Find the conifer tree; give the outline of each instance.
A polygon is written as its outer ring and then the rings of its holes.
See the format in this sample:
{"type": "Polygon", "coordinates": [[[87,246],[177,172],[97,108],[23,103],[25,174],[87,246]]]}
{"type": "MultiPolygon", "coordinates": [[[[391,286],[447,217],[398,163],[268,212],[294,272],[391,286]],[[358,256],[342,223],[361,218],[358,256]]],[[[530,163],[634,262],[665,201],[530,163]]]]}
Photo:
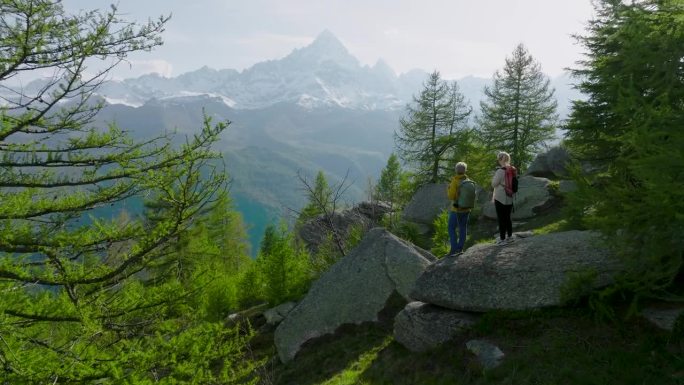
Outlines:
{"type": "Polygon", "coordinates": [[[408,201],[410,192],[406,190],[408,174],[403,171],[397,155],[393,153],[388,158],[385,168],[381,170],[381,174],[375,189],[375,195],[376,199],[389,203],[390,207],[389,220],[388,224],[391,229],[396,223],[398,212],[408,201]]]}
{"type": "Polygon", "coordinates": [[[256,262],[262,275],[265,299],[272,305],[276,305],[286,301],[296,299],[303,294],[308,285],[310,270],[308,264],[308,254],[296,247],[293,234],[289,232],[285,224],[281,223],[278,227],[271,225],[267,226],[256,262]]]}
{"type": "Polygon", "coordinates": [[[306,205],[300,212],[298,220],[300,223],[329,211],[332,209],[332,196],[333,192],[329,185],[326,177],[322,170],[319,170],[314,181],[313,189],[307,192],[308,201],[306,205]]]}
{"type": "Polygon", "coordinates": [[[557,103],[554,97],[554,90],[549,88],[550,81],[541,71],[541,66],[533,58],[523,44],[519,44],[514,50],[512,56],[506,59],[503,72],[495,72],[493,85],[484,89],[486,99],[480,102],[481,114],[478,120],[483,137],[489,148],[493,150],[503,150],[509,152],[516,167],[523,169],[532,160],[534,155],[546,141],[553,138],[558,117],[556,111],[557,103]]]}
{"type": "Polygon", "coordinates": [[[313,184],[309,180],[305,174],[298,172],[298,177],[308,198],[308,203],[300,213],[297,219],[297,226],[301,226],[311,219],[315,219],[316,223],[322,227],[331,237],[338,251],[341,256],[345,255],[345,243],[344,236],[338,227],[334,218],[341,198],[350,184],[347,183],[348,172],[342,180],[331,187],[328,183],[324,173],[319,171],[313,184]]]}
{"type": "Polygon", "coordinates": [[[393,203],[399,201],[399,186],[402,173],[401,165],[396,154],[392,153],[388,159],[385,168],[381,170],[381,174],[375,189],[377,199],[393,203]]]}
{"type": "Polygon", "coordinates": [[[629,268],[628,279],[620,281],[638,295],[662,295],[681,270],[684,256],[684,216],[684,191],[681,186],[684,172],[684,71],[682,60],[684,53],[684,3],[680,0],[650,0],[631,2],[602,0],[596,2],[596,17],[589,24],[586,36],[577,37],[586,49],[586,57],[573,72],[581,80],[577,88],[589,97],[575,102],[567,127],[567,144],[573,156],[591,166],[584,168],[593,171],[576,174],[580,188],[575,200],[578,206],[573,210],[584,214],[583,218],[590,227],[602,230],[608,242],[629,268]]]}
{"type": "Polygon", "coordinates": [[[0,307],[0,377],[3,383],[148,383],[161,372],[173,383],[187,377],[186,367],[170,359],[172,351],[193,362],[193,378],[202,383],[225,382],[243,370],[226,361],[226,371],[216,375],[203,362],[239,355],[240,344],[232,345],[226,331],[200,323],[188,305],[192,293],[173,276],[161,275],[156,267],[177,249],[177,240],[225,186],[225,175],[208,162],[216,156],[210,149],[227,123],[212,124],[207,118],[200,132],[178,147],[165,137],[135,141],[113,123],[107,128],[94,126],[93,118],[103,106],[91,98],[111,70],[131,52],[149,50],[160,44],[166,17],[137,26],[121,19],[118,10],[84,12],[74,15],[65,13],[59,0],[17,0],[0,2],[0,84],[6,92],[0,114],[0,292],[2,296],[0,307]],[[108,219],[98,214],[98,209],[117,210],[121,202],[156,195],[166,206],[167,215],[149,223],[135,216],[108,219]],[[7,80],[40,71],[53,74],[35,89],[8,86],[7,80]]]}
{"type": "Polygon", "coordinates": [[[400,119],[400,127],[399,132],[395,134],[395,141],[399,155],[407,163],[415,168],[415,175],[420,183],[434,183],[444,178],[446,174],[444,164],[450,149],[455,146],[457,139],[457,133],[465,129],[472,109],[467,104],[456,83],[452,83],[442,80],[439,71],[434,71],[424,84],[424,88],[418,96],[414,96],[413,103],[406,106],[406,115],[400,119]]]}
{"type": "Polygon", "coordinates": [[[225,272],[230,275],[240,273],[245,267],[251,263],[249,242],[245,224],[242,216],[234,207],[231,199],[226,191],[220,196],[210,212],[207,215],[206,224],[208,235],[212,242],[217,248],[217,253],[216,258],[223,267],[225,272]]]}

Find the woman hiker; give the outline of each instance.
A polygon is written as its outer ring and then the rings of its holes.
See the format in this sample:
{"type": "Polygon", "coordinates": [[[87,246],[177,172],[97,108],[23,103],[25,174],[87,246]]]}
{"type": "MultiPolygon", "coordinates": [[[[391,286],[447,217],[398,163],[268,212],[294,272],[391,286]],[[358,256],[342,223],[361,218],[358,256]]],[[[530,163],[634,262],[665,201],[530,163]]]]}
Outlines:
{"type": "Polygon", "coordinates": [[[513,206],[513,197],[506,194],[505,187],[505,179],[506,168],[511,166],[511,158],[509,154],[505,152],[499,152],[497,156],[497,161],[500,167],[497,168],[492,179],[491,184],[494,189],[493,198],[496,210],[499,232],[499,239],[497,239],[496,244],[506,244],[513,241],[512,234],[512,225],[511,214],[513,206]]]}

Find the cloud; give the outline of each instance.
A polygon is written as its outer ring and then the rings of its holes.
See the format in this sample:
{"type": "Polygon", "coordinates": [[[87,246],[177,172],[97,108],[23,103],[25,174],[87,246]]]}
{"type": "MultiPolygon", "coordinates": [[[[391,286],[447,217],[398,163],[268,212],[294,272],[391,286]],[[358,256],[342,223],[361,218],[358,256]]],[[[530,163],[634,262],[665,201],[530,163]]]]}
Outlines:
{"type": "Polygon", "coordinates": [[[400,31],[396,28],[391,28],[383,31],[383,35],[384,35],[388,37],[395,37],[400,35],[400,31]]]}
{"type": "Polygon", "coordinates": [[[303,46],[309,44],[314,38],[310,36],[294,35],[267,33],[257,33],[248,36],[244,36],[231,39],[234,43],[245,45],[252,45],[257,44],[267,46],[271,45],[274,46],[278,46],[285,45],[295,47],[303,46]]]}
{"type": "Polygon", "coordinates": [[[159,59],[155,59],[151,60],[129,60],[130,65],[129,67],[132,72],[136,73],[135,77],[136,76],[152,73],[156,73],[162,76],[166,77],[170,77],[172,73],[173,67],[171,63],[165,60],[159,59]]]}

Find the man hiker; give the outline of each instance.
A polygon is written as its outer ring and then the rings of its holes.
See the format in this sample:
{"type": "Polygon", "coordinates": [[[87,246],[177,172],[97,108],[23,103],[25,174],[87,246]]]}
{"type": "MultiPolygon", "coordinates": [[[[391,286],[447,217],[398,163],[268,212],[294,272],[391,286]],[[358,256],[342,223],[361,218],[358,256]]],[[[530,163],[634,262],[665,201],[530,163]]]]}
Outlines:
{"type": "Polygon", "coordinates": [[[450,250],[447,256],[456,256],[463,252],[467,231],[467,227],[470,213],[475,204],[475,183],[466,176],[467,166],[465,162],[458,162],[455,166],[456,175],[453,176],[447,190],[448,199],[452,201],[448,222],[448,232],[450,240],[450,250]],[[456,234],[457,226],[459,231],[458,236],[456,234]]]}

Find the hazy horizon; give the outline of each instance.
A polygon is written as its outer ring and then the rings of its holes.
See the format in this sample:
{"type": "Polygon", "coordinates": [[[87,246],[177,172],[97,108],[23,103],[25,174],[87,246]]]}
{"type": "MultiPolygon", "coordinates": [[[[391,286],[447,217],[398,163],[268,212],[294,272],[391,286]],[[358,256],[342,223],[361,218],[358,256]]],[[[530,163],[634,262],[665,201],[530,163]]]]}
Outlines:
{"type": "MultiPolygon", "coordinates": [[[[502,2],[487,0],[474,3],[463,0],[435,0],[418,3],[402,0],[392,2],[384,0],[371,2],[332,0],[324,3],[305,0],[282,2],[263,0],[244,2],[209,0],[199,3],[176,0],[136,2],[132,0],[118,0],[118,9],[125,19],[140,22],[163,15],[172,15],[163,34],[164,45],[148,53],[135,53],[129,57],[129,63],[119,67],[111,74],[116,78],[132,78],[148,73],[156,73],[166,77],[173,77],[207,66],[214,69],[233,69],[242,71],[260,62],[281,59],[297,48],[308,46],[324,29],[332,32],[361,64],[372,66],[382,58],[397,75],[416,69],[427,71],[439,70],[445,78],[454,79],[470,76],[489,78],[499,69],[518,43],[524,43],[548,76],[557,77],[579,60],[582,51],[570,35],[583,33],[585,23],[593,17],[590,0],[568,2],[559,0],[521,0],[502,2]]],[[[112,2],[104,0],[63,0],[66,12],[77,12],[82,9],[107,9],[112,2]]]]}

